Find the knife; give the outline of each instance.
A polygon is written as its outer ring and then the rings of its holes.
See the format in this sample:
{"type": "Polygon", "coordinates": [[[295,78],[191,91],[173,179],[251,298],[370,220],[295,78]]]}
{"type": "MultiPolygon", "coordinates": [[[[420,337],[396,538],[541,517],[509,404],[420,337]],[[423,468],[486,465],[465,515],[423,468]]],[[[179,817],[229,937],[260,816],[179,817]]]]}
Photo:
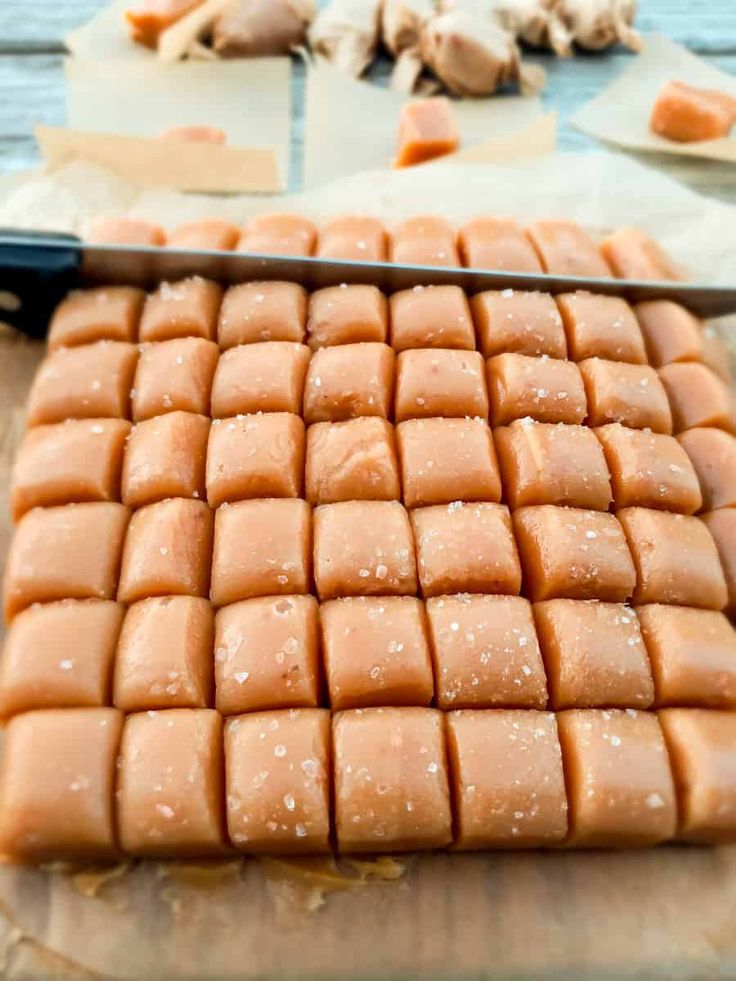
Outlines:
{"type": "Polygon", "coordinates": [[[416,286],[456,284],[471,294],[485,290],[536,290],[555,294],[580,290],[622,296],[631,302],[659,299],[673,299],[701,317],[716,317],[736,312],[736,288],[695,283],[619,280],[433,266],[422,266],[211,251],[198,251],[145,246],[92,245],[70,234],[50,234],[0,229],[0,319],[32,337],[44,337],[54,309],[70,290],[84,286],[122,284],[140,286],[148,290],[160,282],[198,274],[227,285],[253,280],[286,280],[299,283],[311,290],[344,283],[374,284],[387,293],[416,286]]]}

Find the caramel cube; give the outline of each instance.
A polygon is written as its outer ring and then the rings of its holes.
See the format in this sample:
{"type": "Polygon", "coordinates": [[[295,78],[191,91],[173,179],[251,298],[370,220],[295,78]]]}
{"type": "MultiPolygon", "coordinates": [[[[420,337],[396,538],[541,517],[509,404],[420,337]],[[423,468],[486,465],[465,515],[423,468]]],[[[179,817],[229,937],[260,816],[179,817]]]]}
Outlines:
{"type": "Polygon", "coordinates": [[[291,709],[284,711],[258,712],[229,719],[225,727],[225,761],[228,833],[235,847],[246,852],[283,855],[325,853],[330,851],[330,714],[324,709],[291,709]]]}
{"type": "Polygon", "coordinates": [[[208,502],[213,508],[223,503],[251,498],[299,497],[303,487],[305,425],[299,416],[289,413],[269,413],[214,420],[211,427],[207,452],[207,466],[206,481],[208,502]]]}
{"type": "Polygon", "coordinates": [[[126,505],[135,508],[173,497],[205,498],[205,464],[210,424],[209,417],[186,412],[176,411],[140,422],[133,429],[127,441],[122,474],[122,500],[126,505]]]}
{"type": "Polygon", "coordinates": [[[704,365],[694,362],[668,364],[658,371],[671,405],[675,434],[696,427],[711,427],[723,429],[736,435],[736,401],[730,388],[713,372],[704,365]]]}
{"type": "Polygon", "coordinates": [[[731,617],[736,611],[736,509],[729,508],[703,514],[702,519],[715,542],[727,586],[728,596],[726,611],[731,617]]]}
{"type": "Polygon", "coordinates": [[[577,424],[582,423],[586,414],[586,397],[580,371],[577,365],[569,361],[507,353],[491,357],[487,363],[487,377],[491,411],[491,419],[494,425],[505,425],[517,419],[528,418],[539,422],[577,424]]]}
{"type": "Polygon", "coordinates": [[[287,341],[300,343],[304,340],[307,311],[307,295],[303,287],[295,283],[275,281],[250,282],[230,287],[224,294],[218,322],[218,341],[221,349],[226,349],[244,344],[267,341],[287,341]]]}
{"type": "Polygon", "coordinates": [[[306,466],[306,498],[310,503],[321,504],[354,500],[398,500],[401,495],[393,427],[383,418],[365,417],[337,423],[323,422],[310,426],[307,435],[306,466]]]}
{"type": "Polygon", "coordinates": [[[722,612],[654,604],[639,607],[638,613],[643,636],[649,653],[656,691],[656,701],[658,706],[685,705],[719,708],[736,708],[736,633],[722,612]]]}
{"type": "Polygon", "coordinates": [[[120,499],[120,479],[125,441],[130,431],[130,423],[117,419],[68,420],[64,423],[36,427],[26,431],[13,467],[11,487],[11,504],[14,521],[32,508],[95,501],[114,501],[120,499]]]}
{"type": "Polygon", "coordinates": [[[216,337],[218,312],[222,298],[222,288],[215,282],[196,276],[173,283],[164,282],[146,298],[140,324],[140,341],[162,341],[184,337],[198,337],[213,341],[216,337]]]}
{"type": "Polygon", "coordinates": [[[24,713],[13,718],[6,727],[0,785],[0,852],[16,861],[36,863],[61,860],[112,861],[118,856],[113,813],[113,785],[116,757],[122,722],[122,714],[111,708],[80,708],[76,709],[45,709],[24,713]]]}
{"type": "Polygon", "coordinates": [[[31,510],[19,522],[8,553],[4,583],[4,603],[6,620],[10,620],[20,611],[31,604],[62,599],[111,599],[115,596],[123,540],[129,517],[128,509],[118,503],[95,502],[31,510]]]}
{"type": "Polygon", "coordinates": [[[127,342],[136,342],[138,333],[138,325],[145,295],[141,289],[123,286],[112,286],[72,291],[57,307],[51,320],[48,333],[48,346],[50,351],[63,346],[78,346],[105,340],[127,342]]]}
{"type": "Polygon", "coordinates": [[[216,511],[212,574],[211,599],[215,606],[221,606],[241,600],[259,596],[308,593],[311,581],[311,549],[312,533],[310,508],[304,501],[296,499],[267,499],[240,502],[232,505],[224,504],[216,511]]]}
{"type": "Polygon", "coordinates": [[[704,510],[712,510],[729,507],[736,507],[736,438],[724,431],[712,428],[693,428],[679,434],[676,439],[685,450],[697,475],[702,495],[704,510]]]}
{"type": "Polygon", "coordinates": [[[451,285],[441,286],[417,287],[394,293],[390,299],[391,331],[391,344],[396,352],[416,348],[441,348],[475,350],[475,333],[468,300],[460,287],[451,285]]]}
{"type": "Polygon", "coordinates": [[[155,856],[177,858],[217,857],[225,852],[222,718],[215,710],[178,708],[157,712],[134,713],[126,717],[121,740],[117,795],[117,808],[120,843],[125,853],[142,857],[155,856]]]}
{"type": "Polygon", "coordinates": [[[318,594],[321,600],[353,595],[413,595],[417,588],[416,562],[411,528],[406,510],[395,501],[351,501],[319,506],[314,512],[314,574],[318,594]]]}
{"type": "Polygon", "coordinates": [[[627,428],[615,423],[599,428],[595,432],[602,445],[611,476],[615,504],[618,509],[630,506],[639,506],[690,514],[700,509],[702,498],[696,474],[685,451],[672,436],[627,428]]]}
{"type": "Polygon", "coordinates": [[[368,216],[360,216],[347,215],[337,217],[327,222],[319,232],[316,255],[321,258],[345,261],[385,262],[387,257],[387,237],[384,227],[378,219],[368,216]]]}
{"type": "Polygon", "coordinates": [[[334,711],[356,707],[390,705],[430,705],[433,693],[433,679],[423,604],[414,597],[372,597],[360,596],[333,600],[321,605],[320,617],[325,668],[331,706],[334,711]]]}
{"type": "Polygon", "coordinates": [[[508,507],[499,504],[489,503],[466,504],[455,502],[447,506],[437,506],[412,510],[410,515],[416,545],[418,571],[422,592],[425,597],[458,592],[519,594],[521,582],[521,569],[512,531],[508,507]]]}
{"type": "Polygon", "coordinates": [[[475,418],[461,419],[430,418],[408,420],[399,424],[396,429],[397,443],[401,465],[404,501],[407,508],[426,505],[447,504],[457,500],[499,502],[501,495],[501,485],[495,449],[491,431],[485,420],[475,418]]]}
{"type": "Polygon", "coordinates": [[[314,349],[330,346],[363,342],[386,342],[388,330],[388,307],[386,297],[376,287],[368,285],[342,285],[335,287],[328,287],[316,291],[310,295],[307,328],[309,346],[314,349]]]}
{"type": "Polygon", "coordinates": [[[673,80],[666,83],[658,94],[651,111],[650,127],[653,132],[669,140],[685,143],[712,140],[727,136],[736,120],[736,98],[724,92],[692,86],[673,80]]]}
{"type": "Polygon", "coordinates": [[[586,600],[555,599],[534,604],[534,615],[549,683],[550,705],[553,709],[608,707],[645,709],[652,705],[654,698],[654,683],[637,616],[632,608],[623,604],[586,600]]]}
{"type": "Polygon", "coordinates": [[[572,276],[602,278],[610,277],[611,273],[607,263],[588,234],[576,222],[563,220],[539,220],[527,226],[527,233],[540,257],[545,272],[561,276],[572,276]]]}
{"type": "Polygon", "coordinates": [[[301,413],[305,379],[311,353],[306,346],[292,342],[259,342],[235,347],[224,352],[219,360],[212,385],[211,408],[213,417],[223,417],[260,412],[282,412],[301,413]]]}
{"type": "Polygon", "coordinates": [[[679,800],[679,819],[677,837],[681,840],[697,843],[729,843],[736,840],[736,782],[733,777],[736,767],[736,713],[698,709],[672,708],[659,711],[659,717],[669,753],[679,800]]]}
{"type": "Polygon", "coordinates": [[[542,271],[541,262],[525,233],[514,219],[488,217],[472,219],[461,228],[458,235],[458,243],[463,266],[475,269],[490,269],[533,273],[542,271]]]}
{"type": "Polygon", "coordinates": [[[433,598],[426,602],[436,679],[436,706],[441,709],[488,708],[507,707],[544,708],[547,703],[546,680],[530,606],[528,600],[514,596],[488,596],[462,594],[433,598]]]}
{"type": "Polygon", "coordinates": [[[455,233],[451,225],[442,218],[430,216],[421,216],[407,219],[395,227],[389,237],[389,261],[394,263],[408,265],[456,267],[460,265],[455,233]]]}
{"type": "Polygon", "coordinates": [[[588,412],[587,425],[600,426],[609,423],[619,423],[633,429],[651,429],[654,433],[672,434],[672,417],[668,399],[663,385],[656,371],[649,366],[610,361],[599,358],[589,358],[579,364],[587,398],[588,412]]]}
{"type": "Polygon", "coordinates": [[[48,355],[39,368],[32,384],[27,405],[27,426],[61,422],[67,419],[111,418],[130,418],[130,389],[138,358],[138,351],[134,345],[122,342],[103,341],[93,344],[67,348],[59,348],[48,355]]]}
{"type": "Polygon", "coordinates": [[[300,215],[278,213],[258,216],[250,220],[243,231],[237,244],[237,250],[255,254],[299,256],[309,256],[313,254],[316,240],[316,229],[313,223],[300,215]]]}
{"type": "Polygon", "coordinates": [[[283,596],[250,599],[219,609],[216,619],[215,654],[216,708],[224,715],[271,709],[298,707],[315,707],[319,704],[320,670],[318,651],[318,622],[317,601],[311,596],[283,596]]]}
{"type": "Polygon", "coordinates": [[[209,601],[199,597],[176,595],[143,599],[129,608],[124,621],[118,647],[114,673],[113,703],[125,712],[175,708],[206,708],[211,704],[213,687],[213,657],[214,615],[209,601]]]}
{"type": "Polygon", "coordinates": [[[335,714],[332,721],[335,780],[335,817],[338,850],[345,853],[401,851],[440,848],[452,841],[451,812],[444,740],[444,716],[436,709],[416,707],[387,707],[349,710],[335,714]]]}
{"type": "Polygon", "coordinates": [[[304,419],[307,424],[342,421],[361,416],[377,416],[388,419],[393,409],[395,365],[395,354],[388,345],[381,343],[357,343],[317,349],[313,355],[307,373],[304,395],[304,419]]]}
{"type": "Polygon", "coordinates": [[[215,251],[230,251],[234,249],[239,236],[239,228],[231,223],[221,219],[206,219],[185,223],[179,226],[167,238],[167,247],[177,249],[215,251]]]}
{"type": "Polygon", "coordinates": [[[494,436],[507,500],[512,508],[538,504],[568,505],[606,511],[612,499],[608,469],[601,445],[592,431],[584,426],[537,423],[525,418],[495,430],[494,436]]]}
{"type": "Polygon", "coordinates": [[[657,281],[681,279],[680,271],[669,256],[654,239],[641,229],[634,227],[622,227],[605,238],[600,244],[600,252],[611,268],[615,277],[630,280],[650,280],[657,281]]]}
{"type": "Polygon", "coordinates": [[[646,346],[650,363],[656,368],[675,362],[700,360],[702,352],[702,334],[700,322],[685,308],[671,300],[654,300],[637,303],[634,307],[635,314],[639,323],[646,346]]]}
{"type": "Polygon", "coordinates": [[[183,411],[203,415],[209,415],[210,393],[213,376],[218,362],[219,352],[216,344],[211,341],[190,337],[143,346],[132,393],[132,418],[137,422],[173,411],[183,411]]]}
{"type": "Polygon", "coordinates": [[[149,597],[171,595],[206,596],[210,579],[210,561],[212,549],[212,514],[204,501],[181,498],[172,498],[149,505],[133,513],[124,545],[118,593],[118,600],[127,604],[149,597]]]}
{"type": "Polygon", "coordinates": [[[397,154],[393,163],[395,167],[400,168],[415,165],[454,152],[458,148],[460,139],[458,126],[450,100],[442,95],[405,102],[400,111],[397,154]]]}
{"type": "Polygon", "coordinates": [[[123,618],[124,608],[114,602],[103,600],[64,600],[59,602],[34,605],[17,616],[9,629],[0,665],[0,716],[5,717],[37,708],[60,707],[102,706],[109,702],[110,680],[114,654],[123,618]]]}
{"type": "Polygon", "coordinates": [[[581,361],[594,356],[612,361],[647,364],[647,357],[642,333],[633,310],[626,301],[618,297],[581,292],[559,295],[557,300],[567,335],[567,341],[571,359],[581,361]]]}
{"type": "Polygon", "coordinates": [[[553,297],[547,294],[506,289],[501,291],[488,291],[477,294],[470,301],[481,351],[486,358],[505,353],[515,353],[530,356],[546,356],[563,360],[567,355],[567,345],[562,318],[553,297]]]}
{"type": "Polygon", "coordinates": [[[447,716],[448,751],[456,819],[455,847],[459,849],[515,848],[554,846],[565,837],[567,830],[567,804],[560,746],[554,713],[529,710],[451,711],[447,716]]]}
{"type": "Polygon", "coordinates": [[[711,534],[699,518],[632,506],[619,512],[618,517],[626,534],[637,572],[637,585],[633,595],[636,603],[669,603],[718,610],[723,609],[727,602],[727,590],[716,547],[711,534]]]}
{"type": "Polygon", "coordinates": [[[623,602],[633,595],[636,583],[636,572],[621,525],[613,515],[600,512],[546,505],[526,507],[515,512],[513,518],[515,535],[523,566],[525,590],[533,601],[557,598],[598,599],[610,602],[623,602]]]}
{"type": "Polygon", "coordinates": [[[479,352],[445,349],[406,350],[398,355],[395,409],[396,422],[411,418],[442,416],[447,417],[479,416],[487,419],[489,407],[483,360],[479,352]]]}
{"type": "MultiPolygon", "coordinates": [[[[91,221],[85,235],[85,241],[96,244],[134,246],[159,247],[165,245],[166,237],[164,230],[157,224],[144,221],[133,218],[100,216],[91,221]]],[[[194,0],[174,0],[175,3],[189,7],[193,5],[194,0]]]]}

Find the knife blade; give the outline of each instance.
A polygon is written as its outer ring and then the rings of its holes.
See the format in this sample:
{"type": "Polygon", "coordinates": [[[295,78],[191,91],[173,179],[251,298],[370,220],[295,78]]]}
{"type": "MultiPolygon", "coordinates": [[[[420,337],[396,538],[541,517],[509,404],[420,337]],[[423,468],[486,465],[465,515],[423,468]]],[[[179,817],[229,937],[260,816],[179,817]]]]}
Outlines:
{"type": "Polygon", "coordinates": [[[455,284],[472,294],[486,290],[535,290],[556,294],[581,290],[623,297],[631,302],[666,298],[679,303],[701,317],[715,317],[736,313],[736,286],[714,286],[700,283],[660,282],[574,277],[545,274],[354,261],[138,246],[100,245],[85,243],[75,236],[0,230],[0,318],[33,337],[44,337],[52,311],[65,294],[77,287],[121,283],[150,289],[160,282],[198,274],[228,285],[253,280],[286,280],[299,283],[309,290],[345,283],[368,283],[388,293],[417,286],[455,284]]]}

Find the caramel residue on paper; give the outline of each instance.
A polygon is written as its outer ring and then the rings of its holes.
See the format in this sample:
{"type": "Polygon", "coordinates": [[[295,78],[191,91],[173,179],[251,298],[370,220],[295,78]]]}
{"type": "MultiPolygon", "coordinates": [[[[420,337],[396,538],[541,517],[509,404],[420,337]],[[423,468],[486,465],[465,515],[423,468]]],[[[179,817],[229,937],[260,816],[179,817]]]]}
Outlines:
{"type": "Polygon", "coordinates": [[[87,898],[98,898],[105,886],[111,882],[123,878],[130,870],[133,864],[128,861],[109,868],[95,868],[85,869],[71,874],[71,884],[76,891],[87,898]]]}
{"type": "Polygon", "coordinates": [[[243,865],[243,859],[203,862],[181,862],[161,863],[157,865],[156,872],[159,879],[169,881],[177,885],[195,888],[202,891],[214,891],[221,885],[234,882],[238,879],[243,865]]]}

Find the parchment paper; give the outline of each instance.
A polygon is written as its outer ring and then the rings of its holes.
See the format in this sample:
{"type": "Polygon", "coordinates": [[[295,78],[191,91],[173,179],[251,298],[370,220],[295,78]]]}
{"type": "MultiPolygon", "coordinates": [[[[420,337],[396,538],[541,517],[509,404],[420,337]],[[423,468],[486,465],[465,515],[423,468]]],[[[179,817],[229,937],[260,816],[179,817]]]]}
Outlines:
{"type": "MultiPolygon", "coordinates": [[[[409,97],[364,81],[349,78],[330,65],[320,64],[309,67],[307,76],[304,131],[304,186],[308,188],[367,169],[388,167],[395,154],[399,111],[409,97]]],[[[468,99],[452,101],[461,134],[461,150],[523,130],[542,115],[541,101],[535,97],[498,96],[486,99],[468,99]]]]}
{"type": "MultiPolygon", "coordinates": [[[[589,135],[630,149],[675,154],[736,162],[736,135],[716,140],[685,144],[670,141],[651,132],[649,128],[649,118],[654,101],[664,84],[674,80],[700,87],[712,88],[736,95],[736,78],[717,69],[662,35],[646,35],[644,50],[616,80],[575,113],[569,122],[589,135]]],[[[702,14],[707,15],[707,5],[703,4],[702,14]]]]}

